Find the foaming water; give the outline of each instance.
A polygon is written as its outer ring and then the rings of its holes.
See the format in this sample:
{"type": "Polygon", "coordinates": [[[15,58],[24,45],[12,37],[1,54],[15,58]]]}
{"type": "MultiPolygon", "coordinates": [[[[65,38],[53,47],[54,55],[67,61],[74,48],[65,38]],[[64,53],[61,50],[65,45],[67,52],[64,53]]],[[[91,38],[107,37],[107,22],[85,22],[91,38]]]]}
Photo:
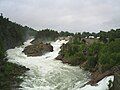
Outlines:
{"type": "MultiPolygon", "coordinates": [[[[63,43],[67,43],[67,41],[63,40],[57,40],[56,42],[52,42],[51,44],[54,48],[53,47],[54,51],[52,52],[46,53],[45,55],[34,57],[28,57],[23,53],[22,52],[24,48],[28,45],[30,45],[30,41],[32,41],[33,40],[28,40],[28,41],[24,43],[24,45],[20,47],[16,47],[15,49],[9,49],[7,52],[9,61],[15,63],[25,66],[31,69],[25,74],[28,75],[24,78],[24,82],[20,85],[24,88],[21,88],[21,90],[92,90],[87,87],[91,87],[89,86],[83,87],[85,88],[80,88],[87,80],[88,82],[87,74],[89,74],[78,67],[68,66],[70,65],[64,64],[60,61],[54,59],[58,54],[60,50],[60,48],[63,43]]],[[[97,89],[100,90],[102,89],[97,89]]]]}

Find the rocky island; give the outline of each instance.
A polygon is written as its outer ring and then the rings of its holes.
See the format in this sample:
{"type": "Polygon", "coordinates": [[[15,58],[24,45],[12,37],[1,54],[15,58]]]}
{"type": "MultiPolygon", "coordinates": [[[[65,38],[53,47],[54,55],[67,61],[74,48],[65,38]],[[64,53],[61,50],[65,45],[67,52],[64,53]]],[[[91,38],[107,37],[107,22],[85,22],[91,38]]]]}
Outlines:
{"type": "Polygon", "coordinates": [[[53,50],[53,46],[49,44],[51,43],[45,43],[45,44],[42,42],[37,42],[33,44],[26,47],[25,48],[23,52],[28,56],[40,56],[48,52],[52,52],[53,50]]]}

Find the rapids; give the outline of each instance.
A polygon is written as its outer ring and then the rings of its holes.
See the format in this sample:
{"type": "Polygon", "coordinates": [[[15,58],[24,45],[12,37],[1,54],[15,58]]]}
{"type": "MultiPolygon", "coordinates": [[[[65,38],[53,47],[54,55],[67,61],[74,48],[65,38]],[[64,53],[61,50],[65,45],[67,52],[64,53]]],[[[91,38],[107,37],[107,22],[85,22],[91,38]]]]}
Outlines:
{"type": "MultiPolygon", "coordinates": [[[[21,90],[93,90],[95,88],[96,88],[95,90],[106,90],[107,84],[106,85],[104,84],[105,89],[99,88],[104,86],[101,84],[102,86],[93,87],[89,85],[86,86],[82,88],[79,88],[83,85],[90,79],[88,79],[89,73],[85,71],[84,71],[77,66],[78,67],[72,66],[67,65],[69,64],[64,64],[60,61],[59,60],[55,60],[55,57],[57,57],[59,53],[61,47],[63,43],[67,43],[67,41],[63,40],[57,40],[56,42],[52,42],[51,44],[54,48],[53,47],[54,51],[52,52],[46,53],[45,55],[34,57],[28,57],[23,53],[22,52],[27,45],[30,45],[30,42],[34,39],[32,39],[25,42],[23,46],[17,47],[16,48],[7,50],[7,57],[9,60],[9,62],[11,62],[19,64],[25,66],[30,69],[26,74],[27,76],[25,78],[21,77],[19,77],[24,79],[24,82],[19,86],[22,86],[21,90]]],[[[107,83],[107,79],[105,79],[106,81],[107,83]]]]}

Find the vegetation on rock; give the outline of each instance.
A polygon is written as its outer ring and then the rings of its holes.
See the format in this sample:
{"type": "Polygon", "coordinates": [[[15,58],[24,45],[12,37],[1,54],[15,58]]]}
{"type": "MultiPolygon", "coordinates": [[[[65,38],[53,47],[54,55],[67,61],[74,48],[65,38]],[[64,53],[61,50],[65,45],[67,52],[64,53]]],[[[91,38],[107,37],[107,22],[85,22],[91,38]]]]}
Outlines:
{"type": "Polygon", "coordinates": [[[19,88],[19,84],[23,81],[20,77],[19,79],[19,76],[24,76],[24,74],[28,69],[29,71],[29,69],[23,66],[20,66],[16,64],[11,63],[6,61],[0,60],[0,89],[3,90],[12,90],[18,88],[19,88]]]}
{"type": "MultiPolygon", "coordinates": [[[[93,73],[97,72],[99,73],[97,77],[101,76],[103,79],[105,77],[103,76],[111,75],[111,73],[114,74],[113,72],[108,72],[114,67],[120,65],[120,34],[119,35],[120,31],[118,28],[117,30],[113,30],[106,32],[101,31],[96,35],[101,37],[100,38],[99,40],[96,40],[96,38],[92,39],[82,38],[83,37],[82,34],[75,34],[73,37],[73,39],[69,40],[69,42],[61,47],[61,50],[59,54],[60,54],[57,58],[62,60],[64,64],[65,63],[69,63],[71,65],[80,65],[80,67],[82,67],[86,70],[88,70],[93,73]],[[92,41],[90,40],[94,40],[94,42],[90,43],[88,43],[92,41]],[[103,75],[102,77],[101,75],[101,74],[103,75]],[[105,73],[103,74],[101,73],[105,73]]],[[[100,80],[95,80],[98,81],[100,80]]],[[[86,37],[85,35],[84,37],[86,37]]]]}

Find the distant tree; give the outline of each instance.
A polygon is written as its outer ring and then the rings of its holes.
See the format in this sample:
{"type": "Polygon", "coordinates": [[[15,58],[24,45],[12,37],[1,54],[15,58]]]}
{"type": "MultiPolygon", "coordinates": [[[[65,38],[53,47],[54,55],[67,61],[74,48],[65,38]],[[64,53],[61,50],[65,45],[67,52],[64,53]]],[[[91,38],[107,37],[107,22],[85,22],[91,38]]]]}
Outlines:
{"type": "Polygon", "coordinates": [[[90,34],[96,38],[98,37],[98,34],[93,32],[91,33],[93,34],[90,34]]]}
{"type": "Polygon", "coordinates": [[[110,42],[108,45],[108,51],[112,53],[114,52],[119,53],[120,51],[120,39],[115,39],[115,41],[110,42]]]}
{"type": "Polygon", "coordinates": [[[63,37],[66,36],[64,37],[69,36],[73,36],[74,34],[67,31],[62,31],[58,34],[62,37],[63,37]]]}
{"type": "Polygon", "coordinates": [[[91,33],[87,32],[83,32],[82,35],[83,38],[87,37],[87,39],[90,35],[91,37],[91,33]]]}
{"type": "Polygon", "coordinates": [[[104,42],[105,43],[109,42],[108,41],[108,37],[107,32],[103,31],[100,31],[98,34],[100,38],[100,40],[104,42]]]}
{"type": "Polygon", "coordinates": [[[52,41],[56,40],[59,36],[59,33],[56,31],[49,29],[46,29],[42,30],[38,31],[38,32],[35,37],[37,39],[41,39],[43,41],[52,41]]]}

